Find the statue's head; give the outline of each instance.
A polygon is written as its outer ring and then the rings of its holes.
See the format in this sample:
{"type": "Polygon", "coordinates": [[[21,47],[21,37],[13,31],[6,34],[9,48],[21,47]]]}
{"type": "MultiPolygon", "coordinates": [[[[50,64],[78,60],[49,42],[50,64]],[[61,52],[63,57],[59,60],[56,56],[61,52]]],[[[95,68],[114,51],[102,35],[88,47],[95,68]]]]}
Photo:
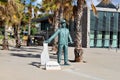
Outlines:
{"type": "Polygon", "coordinates": [[[65,19],[61,19],[60,22],[62,27],[66,27],[66,20],[65,19]]]}
{"type": "Polygon", "coordinates": [[[60,21],[61,25],[62,23],[66,23],[66,20],[65,19],[61,19],[60,21]]]}

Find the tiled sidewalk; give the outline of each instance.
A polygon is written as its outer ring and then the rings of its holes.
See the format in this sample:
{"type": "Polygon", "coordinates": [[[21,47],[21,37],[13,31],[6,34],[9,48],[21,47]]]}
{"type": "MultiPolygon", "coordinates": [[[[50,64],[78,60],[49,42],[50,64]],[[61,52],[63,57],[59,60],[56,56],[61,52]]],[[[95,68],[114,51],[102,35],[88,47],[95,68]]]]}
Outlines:
{"type": "MultiPolygon", "coordinates": [[[[84,49],[84,53],[83,58],[87,63],[73,63],[69,62],[70,64],[70,66],[61,66],[62,70],[58,71],[47,71],[43,68],[45,67],[38,66],[40,65],[40,55],[42,51],[43,47],[42,46],[40,47],[35,46],[33,47],[23,47],[20,49],[16,49],[12,47],[11,46],[10,51],[0,50],[0,80],[119,80],[120,78],[119,76],[120,72],[120,50],[116,51],[115,49],[109,49],[111,50],[106,49],[92,48],[84,49]]],[[[73,47],[69,47],[69,60],[73,60],[74,58],[74,52],[73,54],[74,49],[73,47]]],[[[50,59],[56,61],[57,56],[50,52],[50,59]]]]}

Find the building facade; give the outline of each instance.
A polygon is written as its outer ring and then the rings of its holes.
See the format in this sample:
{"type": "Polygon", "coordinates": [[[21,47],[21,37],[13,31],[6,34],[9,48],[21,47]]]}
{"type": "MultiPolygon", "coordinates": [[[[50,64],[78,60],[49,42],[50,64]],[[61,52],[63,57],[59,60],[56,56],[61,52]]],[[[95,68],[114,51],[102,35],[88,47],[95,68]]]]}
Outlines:
{"type": "Polygon", "coordinates": [[[82,38],[83,47],[97,47],[101,48],[112,47],[119,48],[120,46],[120,9],[115,7],[112,3],[110,3],[106,5],[105,6],[102,2],[96,6],[97,11],[98,13],[96,17],[90,8],[89,10],[88,8],[84,11],[83,15],[84,15],[82,23],[83,25],[83,37],[82,35],[83,40],[82,38]]]}

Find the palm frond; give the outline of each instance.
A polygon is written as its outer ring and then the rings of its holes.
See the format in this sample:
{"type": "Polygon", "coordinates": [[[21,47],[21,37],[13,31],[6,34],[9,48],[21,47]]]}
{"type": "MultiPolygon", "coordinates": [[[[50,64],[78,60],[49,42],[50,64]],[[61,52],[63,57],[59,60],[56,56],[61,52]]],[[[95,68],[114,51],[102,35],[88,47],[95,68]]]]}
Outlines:
{"type": "Polygon", "coordinates": [[[101,1],[105,4],[109,4],[111,0],[103,0],[101,1]]]}
{"type": "Polygon", "coordinates": [[[93,12],[96,17],[98,13],[96,9],[96,8],[92,2],[91,7],[93,12]]]}

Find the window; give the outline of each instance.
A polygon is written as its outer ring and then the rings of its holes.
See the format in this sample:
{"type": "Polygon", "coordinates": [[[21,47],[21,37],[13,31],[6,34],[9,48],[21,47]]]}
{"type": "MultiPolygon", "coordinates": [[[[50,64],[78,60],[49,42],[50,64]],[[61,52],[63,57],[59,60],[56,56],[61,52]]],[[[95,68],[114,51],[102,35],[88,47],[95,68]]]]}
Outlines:
{"type": "Polygon", "coordinates": [[[101,30],[105,31],[106,25],[106,16],[104,14],[103,19],[103,29],[101,30]]]}
{"type": "Polygon", "coordinates": [[[118,20],[118,30],[120,33],[120,12],[119,14],[118,17],[119,15],[118,20]]]}
{"type": "Polygon", "coordinates": [[[114,16],[111,16],[110,23],[110,31],[113,31],[114,25],[114,16]]]}
{"type": "Polygon", "coordinates": [[[98,20],[99,20],[96,16],[95,21],[95,28],[94,26],[95,30],[98,30],[98,20]]]}

